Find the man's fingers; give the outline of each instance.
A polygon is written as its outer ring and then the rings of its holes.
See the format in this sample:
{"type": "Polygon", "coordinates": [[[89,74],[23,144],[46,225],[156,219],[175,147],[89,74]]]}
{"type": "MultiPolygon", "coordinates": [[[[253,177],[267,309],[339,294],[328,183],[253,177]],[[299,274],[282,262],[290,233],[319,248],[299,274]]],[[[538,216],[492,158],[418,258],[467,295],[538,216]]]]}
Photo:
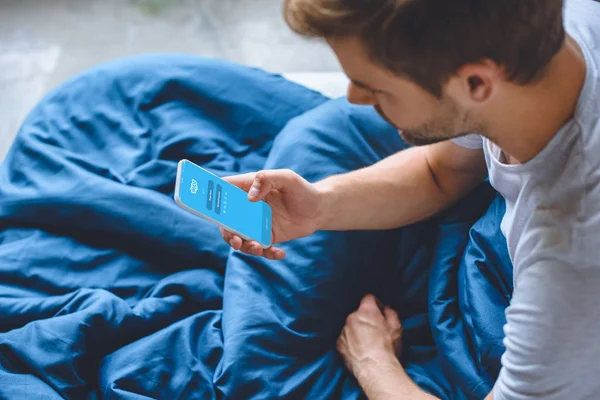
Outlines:
{"type": "Polygon", "coordinates": [[[377,304],[377,300],[375,296],[371,294],[366,294],[361,301],[360,306],[361,307],[365,306],[366,307],[370,307],[374,306],[374,307],[378,308],[377,304]]]}
{"type": "Polygon", "coordinates": [[[234,250],[239,250],[242,248],[243,244],[243,240],[238,236],[222,228],[219,228],[223,238],[234,250]]]}
{"type": "Polygon", "coordinates": [[[255,180],[256,173],[249,173],[243,174],[225,177],[222,179],[234,185],[247,192],[249,191],[251,187],[255,180]]]}
{"type": "Polygon", "coordinates": [[[244,241],[241,247],[241,251],[247,254],[255,256],[261,256],[271,260],[284,260],[286,253],[281,249],[272,247],[265,249],[257,242],[249,241],[244,241]]]}
{"type": "Polygon", "coordinates": [[[387,305],[384,309],[384,317],[386,321],[388,328],[391,332],[393,340],[393,344],[395,348],[395,354],[399,359],[402,355],[402,341],[403,331],[402,326],[396,311],[392,309],[387,305]]]}
{"type": "Polygon", "coordinates": [[[234,235],[230,232],[220,227],[219,228],[220,232],[223,238],[226,242],[229,242],[234,235]]]}
{"type": "Polygon", "coordinates": [[[230,232],[222,228],[219,228],[222,236],[225,242],[229,244],[230,246],[236,250],[240,248],[242,243],[242,239],[230,232]]]}
{"type": "Polygon", "coordinates": [[[286,254],[284,250],[278,248],[272,247],[271,247],[263,251],[264,258],[265,257],[271,260],[282,260],[285,258],[286,254]]]}
{"type": "Polygon", "coordinates": [[[255,256],[262,256],[263,254],[263,250],[262,246],[258,243],[253,241],[243,241],[243,243],[241,247],[241,251],[247,254],[255,256]]]}
{"type": "Polygon", "coordinates": [[[385,306],[383,314],[389,327],[393,329],[400,329],[402,328],[397,312],[388,306],[385,306]]]}
{"type": "Polygon", "coordinates": [[[380,299],[376,297],[375,300],[378,307],[381,313],[383,314],[385,305],[380,299]]]}
{"type": "Polygon", "coordinates": [[[220,231],[224,240],[235,250],[241,251],[247,254],[257,256],[263,256],[268,259],[273,260],[283,260],[286,255],[285,251],[279,248],[274,247],[270,247],[267,249],[263,249],[259,243],[252,241],[246,241],[234,234],[220,227],[220,231]]]}
{"type": "Polygon", "coordinates": [[[243,239],[238,236],[234,235],[230,242],[229,242],[233,249],[238,251],[242,249],[244,241],[243,239]]]}
{"type": "Polygon", "coordinates": [[[377,303],[377,300],[375,296],[371,294],[367,294],[362,300],[360,304],[359,309],[360,311],[381,313],[381,311],[377,303]]]}

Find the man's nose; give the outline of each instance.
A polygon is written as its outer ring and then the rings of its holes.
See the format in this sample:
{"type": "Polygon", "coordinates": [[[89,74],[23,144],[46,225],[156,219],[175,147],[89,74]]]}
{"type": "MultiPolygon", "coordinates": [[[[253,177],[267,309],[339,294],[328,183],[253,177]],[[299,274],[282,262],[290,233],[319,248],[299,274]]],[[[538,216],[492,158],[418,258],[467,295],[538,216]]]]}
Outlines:
{"type": "Polygon", "coordinates": [[[358,87],[351,82],[348,87],[347,94],[348,101],[353,104],[360,105],[376,105],[377,103],[375,95],[371,92],[362,88],[358,87]]]}

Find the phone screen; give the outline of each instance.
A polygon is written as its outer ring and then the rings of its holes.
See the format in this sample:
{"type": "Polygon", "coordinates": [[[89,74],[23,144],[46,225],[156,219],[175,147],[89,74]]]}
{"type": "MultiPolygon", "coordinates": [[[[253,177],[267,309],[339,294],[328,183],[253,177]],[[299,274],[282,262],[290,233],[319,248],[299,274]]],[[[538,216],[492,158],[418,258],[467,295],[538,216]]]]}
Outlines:
{"type": "Polygon", "coordinates": [[[175,195],[176,200],[181,205],[194,211],[221,225],[226,229],[244,237],[258,242],[265,247],[271,246],[271,207],[263,201],[255,202],[248,201],[246,192],[214,175],[189,161],[183,159],[179,164],[178,179],[179,179],[175,195]]]}

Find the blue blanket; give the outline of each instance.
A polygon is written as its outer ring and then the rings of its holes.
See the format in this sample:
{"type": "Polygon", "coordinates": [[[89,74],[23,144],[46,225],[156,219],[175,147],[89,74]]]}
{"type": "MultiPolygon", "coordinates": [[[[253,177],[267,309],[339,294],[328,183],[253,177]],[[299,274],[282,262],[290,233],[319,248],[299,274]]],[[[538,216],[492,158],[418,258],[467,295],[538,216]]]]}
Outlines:
{"type": "Polygon", "coordinates": [[[311,181],[369,165],[406,147],[396,132],[370,108],[350,106],[345,99],[334,100],[264,72],[219,61],[187,56],[160,56],[132,58],[104,65],[71,80],[47,96],[29,115],[0,171],[0,399],[178,399],[273,399],[356,399],[364,396],[335,351],[335,342],[347,317],[366,293],[373,293],[398,310],[404,326],[405,349],[402,361],[410,375],[424,389],[444,399],[480,398],[486,395],[499,371],[505,309],[512,289],[512,273],[505,242],[498,228],[505,206],[486,183],[455,208],[425,222],[397,230],[377,232],[323,232],[283,245],[289,257],[278,262],[249,257],[227,248],[216,227],[178,208],[172,200],[177,161],[185,157],[221,176],[269,168],[291,168],[311,181]]]}

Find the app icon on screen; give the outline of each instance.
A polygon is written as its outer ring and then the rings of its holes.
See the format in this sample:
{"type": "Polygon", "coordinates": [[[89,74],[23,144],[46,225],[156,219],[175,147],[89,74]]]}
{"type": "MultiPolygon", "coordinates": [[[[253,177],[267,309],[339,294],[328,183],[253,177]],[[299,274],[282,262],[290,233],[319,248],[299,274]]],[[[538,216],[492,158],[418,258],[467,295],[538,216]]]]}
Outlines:
{"type": "Polygon", "coordinates": [[[198,182],[194,179],[192,179],[190,187],[190,190],[192,194],[196,194],[198,191],[198,182]]]}

